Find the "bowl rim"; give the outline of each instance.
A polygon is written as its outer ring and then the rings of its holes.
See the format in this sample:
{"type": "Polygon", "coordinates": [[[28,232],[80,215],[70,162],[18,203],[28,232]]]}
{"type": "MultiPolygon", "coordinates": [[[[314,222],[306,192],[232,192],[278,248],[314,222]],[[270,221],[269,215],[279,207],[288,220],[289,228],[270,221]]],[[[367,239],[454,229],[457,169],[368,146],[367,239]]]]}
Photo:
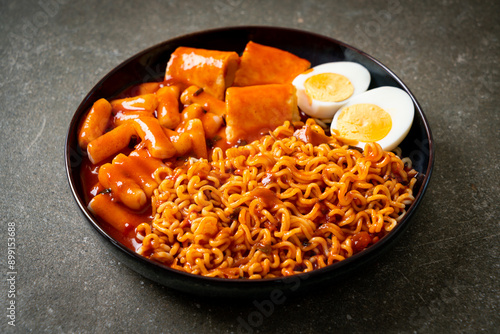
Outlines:
{"type": "MultiPolygon", "coordinates": [[[[264,284],[268,282],[282,282],[294,277],[304,279],[321,275],[327,275],[336,271],[341,271],[341,268],[349,268],[364,258],[366,263],[372,258],[378,255],[385,249],[387,244],[393,241],[405,230],[420,203],[427,188],[433,171],[435,150],[433,136],[427,118],[420,105],[413,94],[403,81],[390,69],[374,57],[359,49],[336,39],[313,32],[293,28],[259,25],[243,25],[215,28],[192,32],[174,37],[149,47],[129,57],[116,66],[99,80],[85,96],[73,114],[66,136],[64,154],[66,174],[73,197],[83,214],[96,231],[109,242],[134,260],[138,261],[142,264],[155,267],[161,270],[161,274],[166,273],[199,281],[211,285],[227,285],[243,287],[247,285],[264,284]],[[428,163],[418,191],[414,196],[415,200],[407,210],[403,219],[392,231],[377,242],[361,252],[343,260],[325,267],[306,273],[301,273],[288,277],[265,278],[256,280],[246,279],[230,279],[197,275],[177,270],[139,255],[116,240],[100,226],[87,207],[75,184],[74,178],[80,176],[74,175],[71,158],[75,158],[75,150],[70,146],[75,142],[77,127],[84,112],[83,108],[93,93],[107,81],[109,77],[118,72],[129,63],[169,43],[175,44],[188,38],[209,34],[226,32],[231,30],[272,31],[284,33],[298,33],[313,36],[350,50],[364,57],[373,62],[387,73],[404,90],[410,95],[415,107],[415,112],[421,120],[423,128],[428,140],[428,163]]],[[[83,158],[79,154],[76,158],[83,158]]]]}

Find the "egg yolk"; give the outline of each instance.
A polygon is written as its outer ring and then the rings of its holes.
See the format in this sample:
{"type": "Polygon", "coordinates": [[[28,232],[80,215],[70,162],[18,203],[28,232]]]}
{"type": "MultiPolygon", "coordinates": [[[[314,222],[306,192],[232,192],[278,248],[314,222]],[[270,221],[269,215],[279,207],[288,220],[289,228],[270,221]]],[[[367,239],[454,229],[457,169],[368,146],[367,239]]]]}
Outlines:
{"type": "Polygon", "coordinates": [[[355,89],[348,78],[342,75],[334,73],[321,73],[312,76],[307,79],[304,84],[306,94],[313,99],[325,102],[339,102],[351,97],[355,89]]]}
{"type": "Polygon", "coordinates": [[[374,142],[382,139],[389,133],[392,127],[392,120],[390,114],[378,106],[373,104],[356,104],[347,107],[342,110],[337,120],[337,129],[342,137],[363,142],[374,142]]]}

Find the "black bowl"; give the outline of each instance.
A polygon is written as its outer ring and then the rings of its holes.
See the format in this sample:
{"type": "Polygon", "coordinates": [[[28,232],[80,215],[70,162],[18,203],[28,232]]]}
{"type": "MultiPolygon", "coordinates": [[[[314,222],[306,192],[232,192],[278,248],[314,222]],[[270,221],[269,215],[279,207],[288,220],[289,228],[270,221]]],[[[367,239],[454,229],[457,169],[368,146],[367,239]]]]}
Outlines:
{"type": "Polygon", "coordinates": [[[145,50],[125,61],[100,80],[84,99],[76,111],[69,127],[66,140],[65,154],[66,170],[72,192],[77,203],[83,213],[101,237],[102,241],[120,261],[147,278],[174,289],[203,296],[234,297],[248,297],[267,296],[271,298],[277,298],[283,293],[295,292],[327,282],[338,280],[367,265],[389,249],[407,228],[422,199],[430,178],[434,159],[434,146],[430,129],[424,113],[412,93],[396,75],[380,62],[365,53],[339,41],[313,33],[283,28],[249,26],[224,28],[194,33],[169,40],[145,50]],[[286,278],[254,280],[209,278],[177,271],[140,256],[113,238],[87,208],[84,198],[79,173],[84,154],[79,148],[77,142],[77,127],[82,118],[91,105],[100,98],[112,98],[133,85],[140,83],[161,80],[171,53],[179,46],[185,46],[218,50],[235,51],[241,53],[249,40],[282,49],[309,60],[313,66],[326,62],[347,60],[362,64],[370,71],[371,79],[370,89],[381,86],[392,86],[402,88],[411,96],[415,106],[415,118],[409,134],[401,145],[403,155],[412,158],[414,168],[421,174],[414,193],[416,199],[407,212],[404,218],[393,231],[371,247],[345,260],[315,271],[286,278]]]}

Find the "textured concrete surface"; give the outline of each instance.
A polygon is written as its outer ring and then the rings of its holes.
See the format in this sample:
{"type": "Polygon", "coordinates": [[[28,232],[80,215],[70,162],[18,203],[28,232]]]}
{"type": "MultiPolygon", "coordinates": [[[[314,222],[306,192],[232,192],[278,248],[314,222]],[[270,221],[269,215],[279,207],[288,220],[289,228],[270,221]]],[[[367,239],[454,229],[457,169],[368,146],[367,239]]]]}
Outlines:
{"type": "Polygon", "coordinates": [[[69,333],[135,332],[206,333],[254,332],[263,333],[377,332],[426,333],[452,333],[495,332],[500,324],[499,270],[500,116],[499,109],[500,5],[498,1],[358,1],[267,1],[245,0],[130,2],[132,1],[0,0],[0,278],[0,332],[69,333]],[[315,32],[341,40],[370,54],[392,69],[416,95],[430,122],[437,148],[434,174],[427,193],[412,225],[392,251],[358,275],[321,291],[288,299],[285,303],[263,312],[252,300],[240,304],[190,297],[170,290],[145,279],[118,262],[104,248],[72,198],[64,170],[63,145],[69,122],[80,101],[99,79],[123,60],[145,48],[170,38],[208,28],[248,24],[292,27],[315,32]],[[8,236],[15,231],[15,281],[9,280],[8,236]],[[9,310],[11,301],[15,301],[15,312],[9,310]],[[13,315],[16,327],[8,324],[13,315]]]}

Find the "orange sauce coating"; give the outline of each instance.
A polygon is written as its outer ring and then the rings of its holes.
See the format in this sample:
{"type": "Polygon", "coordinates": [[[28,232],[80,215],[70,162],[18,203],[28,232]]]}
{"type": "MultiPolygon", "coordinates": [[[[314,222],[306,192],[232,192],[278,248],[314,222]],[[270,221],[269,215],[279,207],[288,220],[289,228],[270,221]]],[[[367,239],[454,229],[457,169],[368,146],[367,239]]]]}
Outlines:
{"type": "MultiPolygon", "coordinates": [[[[276,49],[250,43],[242,56],[247,60],[244,70],[247,75],[254,71],[255,76],[265,81],[265,76],[271,76],[272,86],[234,88],[244,93],[234,93],[232,98],[226,98],[226,89],[231,86],[240,63],[240,56],[234,52],[219,51],[180,47],[173,53],[167,66],[163,82],[148,82],[130,87],[113,100],[102,99],[96,102],[82,122],[80,129],[79,145],[88,152],[80,172],[86,203],[110,234],[129,248],[136,250],[139,244],[134,232],[137,226],[152,219],[150,199],[158,184],[153,173],[160,166],[180,166],[190,157],[207,159],[215,147],[225,149],[249,142],[258,138],[298,113],[293,87],[289,83],[291,77],[309,67],[309,62],[276,49]],[[267,67],[258,68],[258,54],[280,58],[290,66],[290,72],[282,68],[271,73],[267,67]],[[250,116],[248,108],[253,108],[250,116]]],[[[263,206],[273,205],[276,199],[264,190],[256,190],[254,195],[262,200],[263,206]]]]}

